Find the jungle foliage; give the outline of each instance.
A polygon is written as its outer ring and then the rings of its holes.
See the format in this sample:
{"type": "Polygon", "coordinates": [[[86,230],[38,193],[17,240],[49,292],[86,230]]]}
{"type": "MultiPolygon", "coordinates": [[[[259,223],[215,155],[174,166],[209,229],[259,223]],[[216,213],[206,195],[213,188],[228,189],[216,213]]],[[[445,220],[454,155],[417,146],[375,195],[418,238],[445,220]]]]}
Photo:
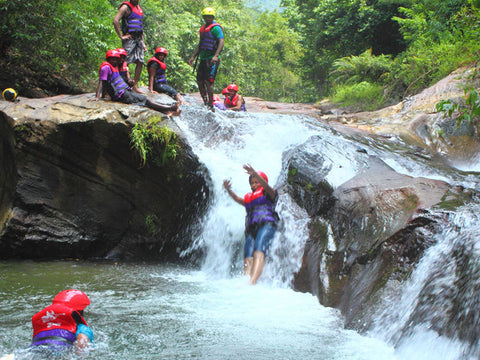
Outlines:
{"type": "MultiPolygon", "coordinates": [[[[187,62],[198,41],[198,29],[202,25],[201,10],[206,6],[215,7],[216,19],[223,27],[226,39],[215,87],[217,92],[231,82],[237,83],[243,95],[261,97],[267,100],[299,102],[315,102],[326,96],[342,94],[349,99],[353,91],[363,104],[374,91],[376,106],[401,99],[430,85],[461,65],[474,61],[480,49],[478,39],[480,15],[477,0],[281,0],[281,10],[261,11],[245,7],[253,1],[235,0],[139,0],[145,14],[146,61],[153,55],[154,48],[162,46],[168,49],[167,66],[167,77],[171,85],[183,92],[197,92],[194,74],[187,62]]],[[[0,0],[1,17],[0,60],[25,65],[48,74],[60,74],[87,91],[94,90],[99,65],[107,49],[120,47],[121,43],[114,31],[112,22],[121,0],[35,0],[0,0]]],[[[142,83],[146,86],[147,74],[143,70],[142,83]]]]}

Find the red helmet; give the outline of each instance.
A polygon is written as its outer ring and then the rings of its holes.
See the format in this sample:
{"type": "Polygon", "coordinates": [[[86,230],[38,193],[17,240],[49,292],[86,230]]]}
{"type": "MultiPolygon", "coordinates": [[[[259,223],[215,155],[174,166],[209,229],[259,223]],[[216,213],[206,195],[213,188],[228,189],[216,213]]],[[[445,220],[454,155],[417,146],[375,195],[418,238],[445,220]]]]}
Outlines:
{"type": "Polygon", "coordinates": [[[166,49],[162,47],[158,47],[155,51],[155,54],[164,54],[166,57],[167,55],[168,54],[166,49]]]}
{"type": "Polygon", "coordinates": [[[220,98],[216,95],[213,96],[213,101],[215,102],[219,102],[220,100],[220,98]]]}
{"type": "Polygon", "coordinates": [[[228,95],[229,91],[228,92],[228,88],[224,88],[222,91],[223,96],[224,95],[228,95]]]}
{"type": "Polygon", "coordinates": [[[238,92],[239,89],[237,85],[233,84],[231,84],[227,86],[227,89],[230,90],[235,90],[233,91],[238,92]]]}
{"type": "Polygon", "coordinates": [[[126,50],[122,48],[119,48],[114,51],[116,51],[121,55],[127,56],[127,52],[126,50]]]}
{"type": "Polygon", "coordinates": [[[85,309],[90,303],[90,301],[85,293],[79,290],[71,289],[62,291],[56,295],[51,304],[57,304],[59,303],[64,304],[74,310],[80,311],[85,309]]]}
{"type": "Polygon", "coordinates": [[[120,58],[120,53],[116,50],[108,50],[105,57],[106,59],[110,57],[120,58]]]}
{"type": "Polygon", "coordinates": [[[268,184],[268,179],[267,175],[263,172],[261,171],[257,171],[258,176],[259,174],[268,184]]]}

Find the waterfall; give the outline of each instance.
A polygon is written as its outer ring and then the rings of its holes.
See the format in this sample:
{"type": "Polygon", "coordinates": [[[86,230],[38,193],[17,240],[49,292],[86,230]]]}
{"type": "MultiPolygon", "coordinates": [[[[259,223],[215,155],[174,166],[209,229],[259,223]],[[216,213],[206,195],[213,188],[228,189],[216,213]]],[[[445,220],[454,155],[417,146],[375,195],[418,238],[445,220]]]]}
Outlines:
{"type": "MultiPolygon", "coordinates": [[[[241,196],[251,191],[248,181],[248,176],[243,169],[243,164],[249,163],[257,170],[263,171],[268,175],[270,183],[275,189],[282,180],[282,154],[292,146],[303,143],[310,137],[321,132],[321,128],[314,127],[309,118],[285,115],[238,113],[228,112],[206,113],[197,107],[188,107],[177,121],[178,126],[184,131],[200,159],[208,168],[212,181],[213,198],[209,213],[204,217],[202,233],[185,253],[200,248],[205,249],[205,258],[202,270],[211,276],[221,278],[240,274],[243,270],[243,240],[245,209],[231,199],[223,188],[223,179],[231,180],[233,191],[241,196]]],[[[303,252],[303,246],[307,238],[307,229],[308,217],[304,210],[298,207],[288,195],[279,191],[280,194],[276,209],[281,218],[281,231],[277,232],[270,251],[270,255],[262,276],[281,286],[288,286],[301,263],[303,252]]]]}
{"type": "MultiPolygon", "coordinates": [[[[325,143],[324,157],[334,165],[327,179],[334,188],[356,175],[354,149],[367,148],[369,154],[377,156],[399,173],[442,180],[453,184],[475,188],[479,186],[476,174],[461,173],[434,166],[409,152],[397,151],[370,139],[363,139],[342,135],[328,129],[311,118],[295,115],[263,114],[223,112],[209,113],[197,106],[190,106],[176,122],[188,138],[195,152],[208,169],[212,180],[212,202],[209,211],[202,220],[203,230],[186,253],[203,248],[205,255],[202,271],[212,278],[221,279],[237,276],[243,272],[243,238],[245,210],[231,199],[222,187],[223,179],[230,179],[234,192],[241,196],[250,191],[248,177],[242,168],[243,164],[250,163],[255,169],[264,171],[269,177],[269,183],[279,190],[280,196],[277,206],[281,219],[281,231],[277,231],[261,280],[282,287],[289,287],[294,273],[300,268],[309,220],[308,215],[279,187],[287,182],[282,156],[295,146],[312,139],[325,143]]],[[[406,283],[388,283],[384,291],[385,297],[379,306],[368,334],[381,339],[394,346],[400,359],[451,359],[479,357],[478,344],[472,341],[479,337],[470,334],[480,332],[479,321],[480,301],[479,297],[480,271],[477,240],[480,236],[479,214],[480,205],[463,207],[453,213],[438,232],[430,234],[433,245],[428,249],[406,283]],[[462,329],[456,329],[456,323],[461,324],[462,329]]],[[[322,283],[328,287],[328,278],[320,273],[322,283]]]]}

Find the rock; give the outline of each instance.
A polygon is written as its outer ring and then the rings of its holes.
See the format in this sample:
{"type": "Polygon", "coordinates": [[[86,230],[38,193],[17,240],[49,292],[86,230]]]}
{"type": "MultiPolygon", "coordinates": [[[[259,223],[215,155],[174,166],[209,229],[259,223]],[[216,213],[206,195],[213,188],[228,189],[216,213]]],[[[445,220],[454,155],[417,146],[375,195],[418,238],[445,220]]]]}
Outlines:
{"type": "Polygon", "coordinates": [[[360,148],[355,151],[339,144],[344,154],[343,161],[340,152],[335,152],[336,165],[348,160],[351,164],[344,166],[356,170],[357,174],[338,186],[328,183],[328,178],[340,178],[331,173],[337,171],[321,149],[326,147],[319,137],[313,137],[290,152],[284,161],[289,170],[286,188],[290,195],[311,217],[309,226],[310,234],[305,247],[303,263],[294,280],[294,289],[314,293],[323,305],[339,308],[345,316],[347,326],[356,328],[368,325],[370,311],[378,300],[379,292],[389,280],[401,279],[410,272],[430,243],[425,234],[442,221],[442,210],[433,211],[436,206],[449,207],[450,202],[459,204],[470,201],[471,195],[468,190],[452,187],[446,182],[424,178],[417,178],[399,174],[379,159],[360,148]],[[294,175],[291,169],[297,169],[294,175]]]}
{"type": "MultiPolygon", "coordinates": [[[[0,257],[4,259],[15,258],[47,259],[62,258],[105,258],[158,259],[165,256],[171,261],[178,259],[178,250],[188,247],[186,234],[194,231],[199,217],[208,202],[209,192],[207,184],[208,175],[174,123],[162,114],[143,107],[105,101],[91,102],[92,94],[73,96],[65,95],[42,99],[22,99],[14,103],[0,102],[1,155],[0,162],[0,257]],[[144,123],[154,116],[162,116],[161,125],[166,125],[177,134],[177,157],[161,166],[150,160],[143,166],[137,153],[131,148],[130,133],[135,123],[144,123]]],[[[159,96],[156,101],[171,102],[171,98],[159,96]]]]}

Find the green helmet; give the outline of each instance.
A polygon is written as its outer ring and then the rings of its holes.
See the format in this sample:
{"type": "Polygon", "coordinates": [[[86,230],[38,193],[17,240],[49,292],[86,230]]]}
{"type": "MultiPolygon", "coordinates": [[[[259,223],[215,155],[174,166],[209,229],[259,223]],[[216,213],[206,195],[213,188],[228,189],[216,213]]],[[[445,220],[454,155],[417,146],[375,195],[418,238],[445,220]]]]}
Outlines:
{"type": "Polygon", "coordinates": [[[206,8],[202,10],[202,16],[215,16],[215,10],[213,8],[207,7],[206,8]]]}

